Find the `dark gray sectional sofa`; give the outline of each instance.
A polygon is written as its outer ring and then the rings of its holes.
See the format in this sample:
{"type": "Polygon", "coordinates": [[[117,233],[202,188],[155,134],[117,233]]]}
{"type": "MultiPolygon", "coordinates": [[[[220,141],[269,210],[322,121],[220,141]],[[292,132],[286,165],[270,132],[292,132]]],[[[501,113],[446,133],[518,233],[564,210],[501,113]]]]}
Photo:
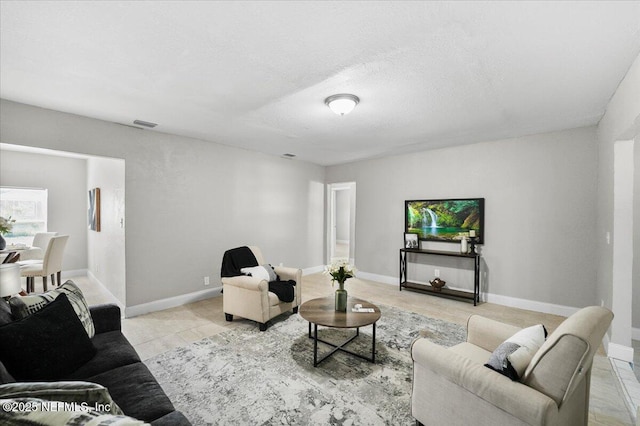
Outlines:
{"type": "MultiPolygon", "coordinates": [[[[91,341],[96,350],[96,354],[87,362],[60,380],[67,381],[83,381],[97,383],[107,388],[114,402],[121,408],[125,415],[150,423],[157,426],[164,425],[178,426],[191,424],[181,412],[177,411],[161,387],[121,331],[121,311],[117,305],[99,305],[90,307],[91,314],[95,328],[95,335],[91,341]]],[[[11,382],[10,378],[5,374],[4,382],[11,382]]],[[[1,364],[0,369],[4,369],[1,364]]]]}

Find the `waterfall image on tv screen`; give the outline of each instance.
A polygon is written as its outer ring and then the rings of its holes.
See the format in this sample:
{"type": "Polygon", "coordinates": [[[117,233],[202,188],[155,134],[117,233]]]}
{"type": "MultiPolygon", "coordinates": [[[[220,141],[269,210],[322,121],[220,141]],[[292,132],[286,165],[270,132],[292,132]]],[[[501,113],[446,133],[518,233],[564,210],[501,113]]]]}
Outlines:
{"type": "Polygon", "coordinates": [[[461,234],[474,230],[482,245],[484,238],[484,197],[475,199],[418,200],[405,201],[405,232],[417,233],[420,240],[453,242],[461,240],[461,234]]]}

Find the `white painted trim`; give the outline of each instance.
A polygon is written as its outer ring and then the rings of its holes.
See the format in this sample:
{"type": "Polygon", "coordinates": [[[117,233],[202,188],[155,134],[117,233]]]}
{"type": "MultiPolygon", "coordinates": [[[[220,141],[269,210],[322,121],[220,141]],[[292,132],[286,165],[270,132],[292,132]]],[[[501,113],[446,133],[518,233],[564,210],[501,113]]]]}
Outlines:
{"type": "Polygon", "coordinates": [[[152,312],[159,311],[187,304],[221,295],[222,286],[213,288],[199,291],[168,298],[128,307],[125,308],[125,317],[130,318],[152,312]]]}
{"type": "Polygon", "coordinates": [[[61,276],[62,279],[68,279],[73,277],[82,276],[88,276],[88,270],[86,269],[80,269],[78,270],[70,270],[62,271],[61,276]]]}
{"type": "Polygon", "coordinates": [[[485,301],[506,306],[529,310],[567,317],[575,313],[581,309],[579,308],[554,304],[546,302],[542,302],[529,300],[494,294],[489,293],[485,293],[485,301]]]}
{"type": "MultiPolygon", "coordinates": [[[[529,310],[568,317],[581,309],[579,308],[543,302],[534,301],[487,293],[480,293],[480,299],[487,302],[501,305],[511,307],[529,310]]],[[[399,286],[398,278],[359,271],[357,277],[390,285],[399,286]]],[[[608,334],[604,334],[603,341],[604,348],[611,350],[611,345],[608,334]]],[[[633,348],[631,348],[631,363],[633,360],[633,348]]],[[[637,332],[640,334],[640,329],[634,329],[634,333],[637,332]]]]}
{"type": "Polygon", "coordinates": [[[118,305],[120,308],[123,316],[124,316],[125,306],[122,302],[118,300],[102,282],[89,270],[87,270],[87,276],[90,281],[94,284],[96,284],[113,297],[114,301],[114,303],[118,305]]]}
{"type": "Polygon", "coordinates": [[[607,333],[605,333],[602,340],[602,344],[605,352],[607,355],[608,357],[608,351],[610,340],[609,334],[607,333]]]}
{"type": "MultiPolygon", "coordinates": [[[[145,303],[124,308],[125,318],[130,318],[148,313],[167,309],[218,296],[221,294],[222,286],[217,287],[200,291],[145,303]]],[[[303,269],[303,275],[307,275],[322,272],[324,269],[324,265],[303,269]]]]}
{"type": "Polygon", "coordinates": [[[349,240],[336,240],[336,243],[343,244],[349,244],[349,240]]]}
{"type": "Polygon", "coordinates": [[[303,269],[302,272],[303,276],[322,272],[324,271],[324,265],[319,265],[321,266],[317,266],[303,269]]]}
{"type": "Polygon", "coordinates": [[[608,357],[618,359],[623,361],[632,363],[633,359],[634,349],[631,347],[626,346],[610,342],[609,341],[607,353],[608,357]]]}
{"type": "Polygon", "coordinates": [[[397,287],[399,284],[398,277],[393,277],[376,274],[360,271],[356,273],[357,278],[361,278],[382,283],[387,284],[393,285],[397,287]]]}
{"type": "Polygon", "coordinates": [[[640,340],[640,328],[632,328],[632,339],[635,340],[640,340]]]}
{"type": "MultiPolygon", "coordinates": [[[[166,309],[217,296],[221,294],[222,287],[218,287],[209,289],[133,306],[124,309],[126,318],[166,309]]],[[[485,293],[481,293],[481,299],[491,303],[512,307],[568,317],[579,310],[579,308],[554,304],[485,293]]],[[[398,286],[398,278],[394,277],[360,271],[358,271],[356,277],[389,285],[398,286]]],[[[303,269],[303,276],[321,272],[324,271],[324,265],[312,267],[303,269]]],[[[605,334],[603,341],[605,348],[610,347],[615,344],[608,343],[609,336],[605,334]]],[[[634,336],[640,333],[640,329],[634,329],[634,336]]]]}
{"type": "MultiPolygon", "coordinates": [[[[502,305],[512,307],[568,317],[578,311],[581,308],[553,304],[549,303],[516,298],[512,297],[481,292],[480,297],[483,301],[502,305]]],[[[385,276],[361,271],[358,270],[357,277],[390,285],[399,286],[398,277],[385,276]]]]}

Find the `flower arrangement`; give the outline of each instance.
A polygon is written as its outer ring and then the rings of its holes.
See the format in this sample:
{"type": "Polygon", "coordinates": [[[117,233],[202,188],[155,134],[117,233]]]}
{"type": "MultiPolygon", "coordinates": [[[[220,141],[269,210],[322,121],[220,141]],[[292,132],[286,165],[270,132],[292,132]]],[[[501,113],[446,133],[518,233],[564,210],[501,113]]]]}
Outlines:
{"type": "Polygon", "coordinates": [[[7,219],[1,216],[0,217],[0,234],[5,234],[9,233],[12,229],[13,224],[16,220],[15,219],[11,219],[11,216],[7,219]]]}
{"type": "Polygon", "coordinates": [[[330,275],[332,278],[332,286],[336,280],[339,284],[343,285],[345,281],[349,278],[355,277],[356,270],[355,266],[349,264],[347,260],[341,259],[343,260],[338,260],[329,265],[325,266],[324,274],[330,275]]]}

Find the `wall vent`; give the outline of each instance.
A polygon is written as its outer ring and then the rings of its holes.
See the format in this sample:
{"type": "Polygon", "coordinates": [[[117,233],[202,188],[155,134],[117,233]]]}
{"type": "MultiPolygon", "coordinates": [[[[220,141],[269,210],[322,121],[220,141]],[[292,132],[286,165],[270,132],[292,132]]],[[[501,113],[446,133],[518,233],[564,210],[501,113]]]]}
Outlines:
{"type": "Polygon", "coordinates": [[[140,130],[145,130],[140,127],[128,124],[119,123],[117,122],[112,122],[115,124],[126,127],[133,129],[140,130]]]}
{"type": "Polygon", "coordinates": [[[135,120],[132,122],[136,125],[137,125],[149,128],[153,128],[157,126],[157,123],[148,122],[141,120],[135,120]]]}

